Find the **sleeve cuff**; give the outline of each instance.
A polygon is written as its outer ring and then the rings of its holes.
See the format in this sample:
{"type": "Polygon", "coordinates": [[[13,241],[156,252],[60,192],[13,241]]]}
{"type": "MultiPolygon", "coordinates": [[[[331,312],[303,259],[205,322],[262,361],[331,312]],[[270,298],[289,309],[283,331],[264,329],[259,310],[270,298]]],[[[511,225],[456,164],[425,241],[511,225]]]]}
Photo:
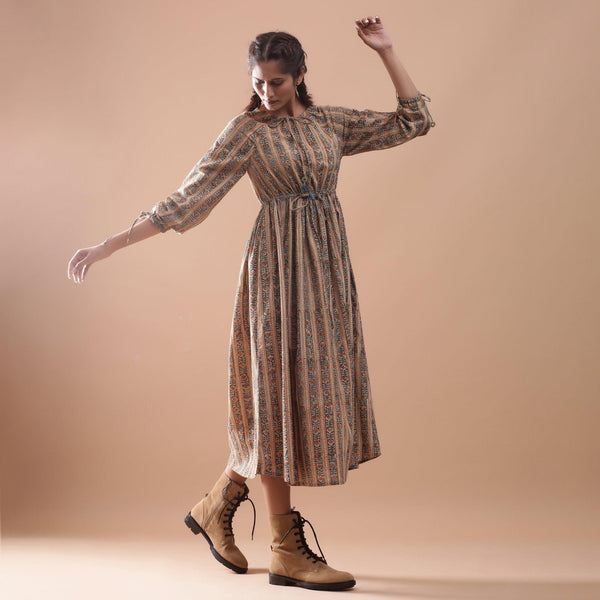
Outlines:
{"type": "Polygon", "coordinates": [[[417,104],[422,99],[430,102],[432,100],[428,96],[420,92],[419,92],[417,96],[406,98],[402,98],[397,95],[396,96],[399,104],[403,106],[413,106],[417,104]]]}
{"type": "Polygon", "coordinates": [[[136,223],[140,220],[146,217],[155,225],[159,228],[162,233],[163,233],[169,229],[160,221],[158,217],[154,212],[150,211],[141,211],[139,215],[136,217],[128,231],[126,240],[126,244],[129,244],[130,236],[133,229],[136,223]]]}

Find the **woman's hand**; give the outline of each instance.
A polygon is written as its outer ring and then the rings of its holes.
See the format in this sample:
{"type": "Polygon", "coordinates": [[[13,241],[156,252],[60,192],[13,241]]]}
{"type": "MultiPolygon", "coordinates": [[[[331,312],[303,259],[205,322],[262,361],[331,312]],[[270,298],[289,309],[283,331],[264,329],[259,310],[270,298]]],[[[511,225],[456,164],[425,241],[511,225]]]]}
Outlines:
{"type": "Polygon", "coordinates": [[[68,278],[72,278],[75,283],[81,283],[87,274],[91,265],[99,260],[106,258],[111,255],[104,243],[91,247],[77,250],[68,265],[68,278]]]}
{"type": "Polygon", "coordinates": [[[392,48],[392,41],[381,22],[380,16],[374,17],[367,17],[355,20],[355,25],[358,35],[366,45],[378,52],[381,52],[392,48]]]}

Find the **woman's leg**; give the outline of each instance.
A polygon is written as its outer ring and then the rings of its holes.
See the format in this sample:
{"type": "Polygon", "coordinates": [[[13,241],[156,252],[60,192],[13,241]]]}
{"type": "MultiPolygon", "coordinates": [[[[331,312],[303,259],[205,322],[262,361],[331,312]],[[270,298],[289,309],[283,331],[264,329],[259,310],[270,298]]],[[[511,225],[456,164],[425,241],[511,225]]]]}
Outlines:
{"type": "MultiPolygon", "coordinates": [[[[261,475],[261,480],[266,500],[268,510],[270,514],[289,514],[291,511],[291,489],[289,484],[281,477],[261,475]]],[[[225,468],[225,474],[236,483],[243,485],[247,478],[240,475],[229,467],[225,468]]]]}
{"type": "Polygon", "coordinates": [[[291,492],[290,485],[281,477],[261,475],[261,481],[262,483],[268,510],[271,515],[278,515],[289,514],[291,511],[291,492]]]}
{"type": "Polygon", "coordinates": [[[226,467],[225,472],[226,475],[231,479],[237,483],[241,485],[245,484],[246,478],[240,475],[234,471],[229,467],[226,467]]]}

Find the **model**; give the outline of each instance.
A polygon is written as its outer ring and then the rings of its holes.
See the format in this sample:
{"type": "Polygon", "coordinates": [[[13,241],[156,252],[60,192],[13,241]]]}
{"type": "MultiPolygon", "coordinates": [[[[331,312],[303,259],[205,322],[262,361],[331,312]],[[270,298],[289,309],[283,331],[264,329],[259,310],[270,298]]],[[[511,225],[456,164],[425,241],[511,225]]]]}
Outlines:
{"type": "Polygon", "coordinates": [[[238,573],[247,572],[248,562],[234,541],[232,519],[240,503],[249,497],[246,479],[261,475],[272,532],[270,583],[320,590],[343,590],[356,585],[352,574],[334,569],[308,546],[303,528],[308,521],[291,506],[291,486],[343,485],[350,469],[381,454],[372,407],[370,384],[358,301],[342,210],[335,192],[341,157],[397,146],[426,133],[435,125],[425,103],[431,99],[418,91],[394,51],[391,40],[378,16],[355,20],[358,37],[379,54],[396,90],[396,109],[392,113],[315,105],[306,87],[306,55],[296,37],[283,32],[260,33],[250,45],[248,59],[253,91],[248,107],[230,121],[203,158],[194,166],[178,189],[148,211],[142,211],[130,228],[95,246],[78,250],[68,264],[68,277],[82,283],[91,265],[124,247],[170,229],[182,233],[200,224],[242,176],[247,172],[261,207],[244,251],[236,293],[229,346],[228,431],[230,454],[228,464],[211,491],[190,510],[184,521],[195,534],[202,533],[217,561],[238,573]]]}

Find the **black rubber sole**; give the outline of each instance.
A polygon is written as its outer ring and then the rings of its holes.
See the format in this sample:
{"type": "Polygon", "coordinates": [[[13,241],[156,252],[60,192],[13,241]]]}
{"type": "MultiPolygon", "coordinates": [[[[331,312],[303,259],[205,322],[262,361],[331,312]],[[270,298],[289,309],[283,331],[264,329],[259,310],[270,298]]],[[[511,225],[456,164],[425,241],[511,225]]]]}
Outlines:
{"type": "Polygon", "coordinates": [[[273,585],[288,586],[295,586],[313,590],[326,591],[339,591],[355,587],[356,581],[352,580],[340,582],[324,583],[316,583],[308,582],[284,576],[269,573],[269,583],[273,585]]]}
{"type": "Polygon", "coordinates": [[[237,573],[242,574],[247,572],[247,568],[240,567],[230,562],[218,553],[208,535],[200,526],[191,515],[191,511],[184,519],[185,523],[195,535],[201,533],[210,546],[211,552],[217,561],[237,573]]]}

